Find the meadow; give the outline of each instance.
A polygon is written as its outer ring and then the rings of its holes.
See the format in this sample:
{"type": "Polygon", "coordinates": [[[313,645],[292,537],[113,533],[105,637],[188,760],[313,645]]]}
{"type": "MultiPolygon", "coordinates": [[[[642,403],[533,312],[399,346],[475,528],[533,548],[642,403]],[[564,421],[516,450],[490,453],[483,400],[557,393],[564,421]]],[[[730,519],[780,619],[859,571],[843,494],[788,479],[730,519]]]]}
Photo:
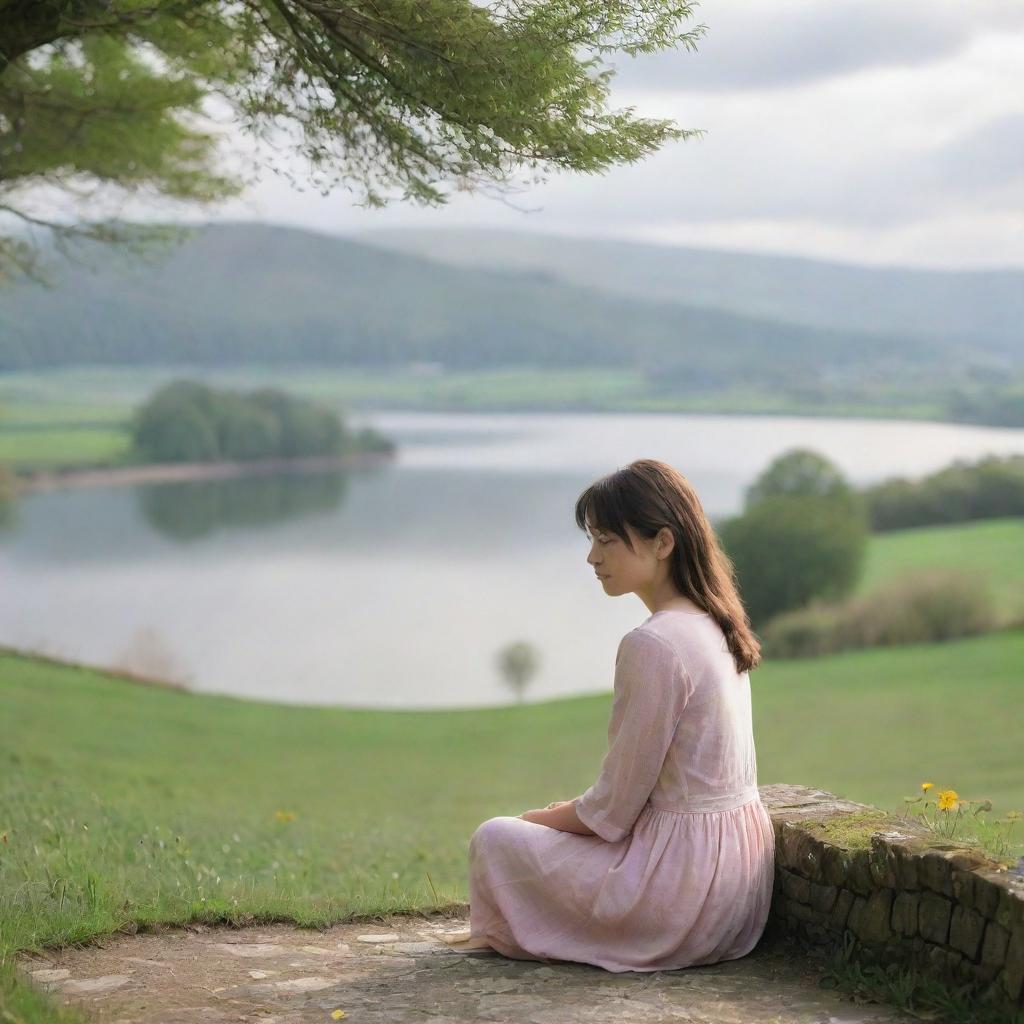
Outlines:
{"type": "Polygon", "coordinates": [[[917,528],[874,534],[870,537],[864,569],[856,592],[860,595],[868,594],[879,586],[910,572],[933,568],[949,568],[966,572],[975,571],[985,576],[991,586],[993,597],[1007,618],[1024,618],[1024,576],[1020,568],[1024,563],[1024,517],[1009,517],[958,524],[917,528]]]}
{"type": "MultiPolygon", "coordinates": [[[[140,683],[79,667],[7,652],[0,654],[0,698],[6,711],[0,726],[0,946],[4,951],[84,940],[132,922],[284,918],[312,925],[359,915],[465,903],[468,836],[481,821],[579,795],[594,779],[603,755],[610,693],[501,708],[402,712],[278,705],[202,695],[140,683]]],[[[1019,666],[1024,663],[1024,631],[1011,631],[945,644],[847,653],[826,658],[765,663],[752,677],[760,785],[782,782],[810,785],[897,812],[926,780],[968,799],[992,799],[995,817],[1024,807],[1017,716],[1002,713],[1019,702],[1019,666]]],[[[1024,852],[1018,821],[1009,855],[1024,852]]]]}

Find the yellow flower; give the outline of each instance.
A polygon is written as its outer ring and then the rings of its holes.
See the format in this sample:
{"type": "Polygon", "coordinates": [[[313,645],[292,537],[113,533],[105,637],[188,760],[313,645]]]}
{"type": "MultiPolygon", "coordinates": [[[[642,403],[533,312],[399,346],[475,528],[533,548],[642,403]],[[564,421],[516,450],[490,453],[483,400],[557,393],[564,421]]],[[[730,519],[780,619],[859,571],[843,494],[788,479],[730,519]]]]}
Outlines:
{"type": "Polygon", "coordinates": [[[295,820],[296,816],[295,812],[279,810],[275,812],[275,816],[278,821],[290,821],[295,820]]]}
{"type": "Polygon", "coordinates": [[[929,782],[925,782],[921,784],[922,791],[923,790],[926,792],[933,787],[933,783],[929,782]]]}
{"type": "Polygon", "coordinates": [[[347,1016],[346,1012],[340,1009],[335,1009],[331,1014],[332,1020],[341,1020],[347,1016]]]}
{"type": "Polygon", "coordinates": [[[956,806],[958,799],[958,795],[955,790],[950,789],[948,790],[943,790],[939,792],[939,797],[938,810],[946,810],[956,806]]]}

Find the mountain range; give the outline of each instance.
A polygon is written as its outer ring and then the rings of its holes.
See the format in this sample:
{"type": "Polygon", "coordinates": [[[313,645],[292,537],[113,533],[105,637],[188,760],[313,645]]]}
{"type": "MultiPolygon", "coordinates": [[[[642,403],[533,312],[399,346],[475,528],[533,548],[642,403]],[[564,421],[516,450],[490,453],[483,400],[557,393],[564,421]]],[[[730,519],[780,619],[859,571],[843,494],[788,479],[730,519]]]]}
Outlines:
{"type": "Polygon", "coordinates": [[[152,261],[125,257],[98,245],[87,247],[85,262],[58,262],[55,289],[25,284],[0,287],[0,371],[84,364],[288,364],[395,366],[431,360],[453,370],[505,367],[642,369],[654,385],[687,391],[747,385],[769,387],[796,382],[858,384],[893,375],[938,381],[979,367],[997,375],[1024,366],[1019,326],[1024,320],[1024,273],[870,269],[796,258],[497,232],[380,231],[357,237],[325,234],[298,228],[242,222],[202,225],[184,242],[152,261]]]}

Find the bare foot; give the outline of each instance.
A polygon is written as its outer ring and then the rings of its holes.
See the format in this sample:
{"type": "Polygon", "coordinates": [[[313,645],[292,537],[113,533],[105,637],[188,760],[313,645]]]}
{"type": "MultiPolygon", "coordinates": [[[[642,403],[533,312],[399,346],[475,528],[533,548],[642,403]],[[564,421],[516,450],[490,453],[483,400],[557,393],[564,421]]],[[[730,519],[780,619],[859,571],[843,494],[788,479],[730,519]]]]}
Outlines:
{"type": "Polygon", "coordinates": [[[447,935],[440,936],[441,940],[451,947],[461,950],[484,948],[494,948],[482,937],[473,937],[470,930],[465,930],[460,932],[447,935]]]}

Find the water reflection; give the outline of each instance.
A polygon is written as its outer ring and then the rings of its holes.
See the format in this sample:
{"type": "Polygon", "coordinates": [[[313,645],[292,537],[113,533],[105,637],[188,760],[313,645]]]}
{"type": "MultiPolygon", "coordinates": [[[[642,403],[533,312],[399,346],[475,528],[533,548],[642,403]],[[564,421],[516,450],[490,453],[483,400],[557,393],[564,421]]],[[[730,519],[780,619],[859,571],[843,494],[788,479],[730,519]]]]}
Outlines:
{"type": "Polygon", "coordinates": [[[349,490],[348,473],[334,470],[322,473],[283,473],[216,480],[143,484],[137,490],[139,506],[145,521],[163,536],[179,541],[191,541],[226,527],[260,527],[331,511],[341,504],[349,490]]]}

